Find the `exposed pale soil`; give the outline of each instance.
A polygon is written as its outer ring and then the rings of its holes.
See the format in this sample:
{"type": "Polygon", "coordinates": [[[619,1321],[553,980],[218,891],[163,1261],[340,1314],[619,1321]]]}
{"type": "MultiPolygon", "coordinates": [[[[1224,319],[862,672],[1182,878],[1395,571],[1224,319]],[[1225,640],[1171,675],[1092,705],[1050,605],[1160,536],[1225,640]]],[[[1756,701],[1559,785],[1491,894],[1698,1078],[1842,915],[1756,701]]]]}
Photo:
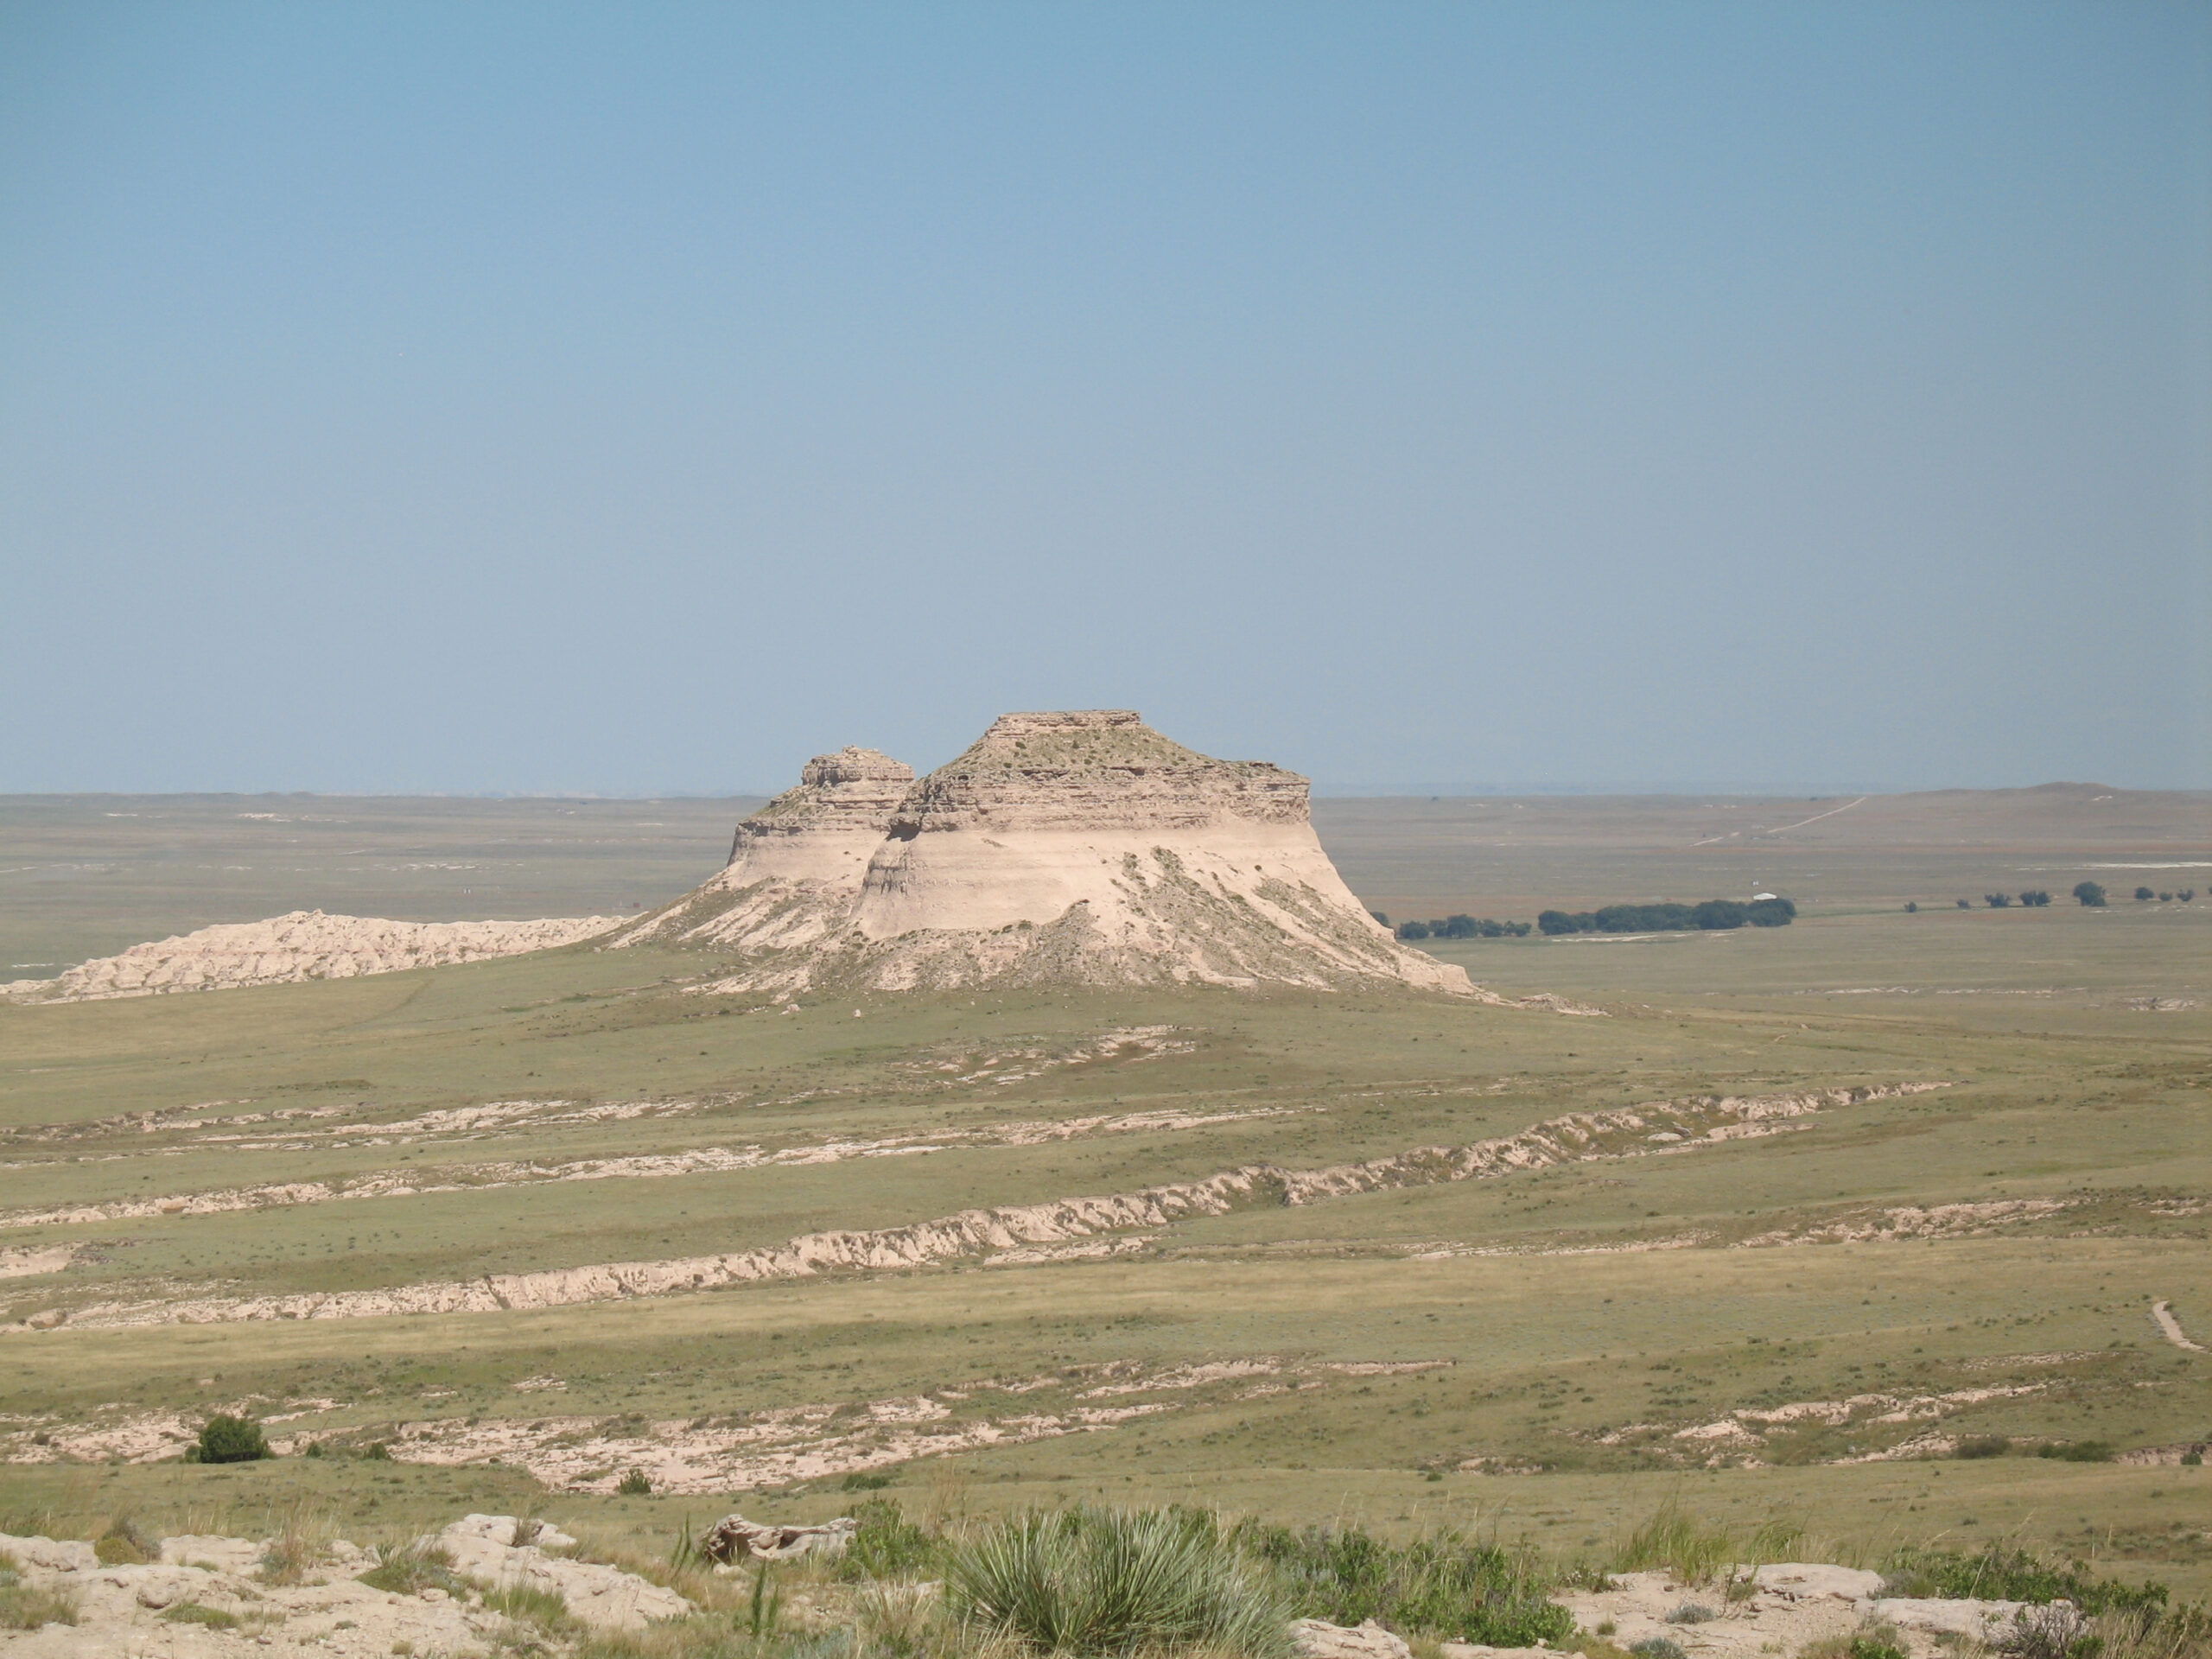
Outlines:
{"type": "Polygon", "coordinates": [[[310,1548],[315,1561],[296,1583],[284,1583],[260,1564],[276,1541],[182,1535],[162,1540],[158,1561],[102,1566],[89,1542],[0,1535],[0,1548],[26,1584],[61,1592],[77,1603],[76,1624],[52,1622],[34,1631],[0,1633],[0,1652],[29,1659],[95,1659],[156,1651],[181,1659],[251,1654],[379,1656],[408,1650],[431,1654],[495,1648],[509,1632],[527,1639],[530,1630],[484,1605],[482,1591],[517,1584],[561,1595],[570,1615],[595,1629],[631,1629],[692,1610],[682,1596],[616,1567],[569,1558],[576,1541],[548,1527],[535,1542],[517,1548],[512,1517],[469,1516],[429,1540],[451,1557],[455,1572],[476,1586],[458,1599],[438,1588],[411,1594],[373,1589],[355,1576],[378,1566],[377,1553],[339,1540],[310,1548]],[[175,1615],[194,1608],[208,1610],[229,1629],[175,1615]]]}
{"type": "Polygon", "coordinates": [[[131,948],[115,957],[88,961],[49,981],[18,981],[0,988],[0,995],[19,1001],[79,1001],[356,976],[474,961],[567,945],[612,929],[620,918],[603,917],[511,921],[418,923],[296,911],[260,922],[219,925],[131,948]]]}
{"type": "MultiPolygon", "coordinates": [[[[1168,1110],[1019,1122],[976,1129],[947,1129],[863,1140],[834,1140],[778,1148],[709,1146],[666,1153],[550,1162],[518,1160],[378,1171],[341,1180],[280,1183],[0,1215],[0,1228],[101,1224],[128,1218],[210,1215],[351,1199],[389,1198],[577,1181],[650,1179],[830,1164],[856,1159],[925,1155],[945,1151],[1038,1145],[1103,1135],[1175,1132],[1243,1120],[1288,1115],[1294,1109],[1262,1107],[1212,1112],[1168,1110]]],[[[68,1264],[69,1250],[64,1248],[0,1253],[0,1277],[59,1270],[68,1264]]]]}
{"type": "Polygon", "coordinates": [[[1302,1172],[1258,1162],[1201,1179],[1042,1204],[974,1210],[897,1228],[805,1235],[780,1246],[731,1254],[605,1264],[373,1290],[267,1296],[158,1297],[43,1311],[0,1332],[274,1319],[347,1318],[566,1306],[850,1269],[893,1269],[1160,1226],[1187,1216],[1223,1214],[1254,1203],[1294,1205],[1391,1188],[1481,1179],[1577,1160],[1673,1153],[1789,1130],[1796,1121],[1828,1108],[1941,1089],[1939,1083],[1913,1083],[1760,1096],[1704,1096],[1561,1116],[1513,1135],[1455,1147],[1426,1147],[1391,1157],[1302,1172]]]}

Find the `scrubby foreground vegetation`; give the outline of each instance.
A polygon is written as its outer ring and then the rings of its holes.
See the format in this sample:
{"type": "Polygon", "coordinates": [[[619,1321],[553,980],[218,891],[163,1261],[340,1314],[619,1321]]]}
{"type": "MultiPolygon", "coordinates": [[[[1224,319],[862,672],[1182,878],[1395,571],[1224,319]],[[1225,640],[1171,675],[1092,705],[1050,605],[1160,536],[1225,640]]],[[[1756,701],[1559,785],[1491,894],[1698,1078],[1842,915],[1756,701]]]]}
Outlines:
{"type": "Polygon", "coordinates": [[[468,1656],[547,1654],[588,1659],[934,1659],[1051,1655],[1072,1659],[1323,1659],[1344,1652],[1433,1652],[1443,1643],[1664,1659],[1726,1635],[1722,1649],[1824,1659],[1990,1655],[1995,1659],[2197,1659],[2212,1651],[2212,1619],[2154,1583],[2126,1584],[2003,1543],[1970,1553],[1920,1546],[1895,1551],[1872,1573],[1776,1565],[1817,1550],[1794,1525],[1730,1529],[1669,1502],[1611,1550],[1562,1559],[1446,1527],[1390,1539],[1341,1522],[1291,1529],[1181,1505],[1147,1510],[1078,1504],[985,1517],[910,1517],[894,1499],[860,1504],[849,1548],[780,1560],[710,1560],[687,1525],[656,1552],[541,1519],[484,1516],[364,1553],[294,1513],[260,1546],[206,1536],[165,1541],[127,1516],[109,1522],[92,1567],[55,1572],[55,1546],[45,1537],[9,1541],[36,1566],[0,1548],[0,1632],[64,1632],[55,1652],[137,1651],[155,1628],[174,1646],[179,1626],[283,1650],[468,1656]],[[1599,1612],[1630,1585],[1661,1588],[1669,1635],[1635,1639],[1599,1612]],[[1782,1587],[1821,1574],[1865,1581],[1860,1599],[1840,1605],[1827,1585],[1808,1624],[1804,1599],[1782,1587]]]}

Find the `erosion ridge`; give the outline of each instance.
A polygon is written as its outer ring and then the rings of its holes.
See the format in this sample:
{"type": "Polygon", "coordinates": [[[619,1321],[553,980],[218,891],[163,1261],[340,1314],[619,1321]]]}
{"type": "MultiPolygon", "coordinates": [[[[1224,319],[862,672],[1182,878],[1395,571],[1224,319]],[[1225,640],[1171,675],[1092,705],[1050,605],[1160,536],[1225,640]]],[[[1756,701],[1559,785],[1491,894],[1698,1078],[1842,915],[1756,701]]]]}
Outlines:
{"type": "Polygon", "coordinates": [[[790,995],[827,985],[892,991],[979,984],[1284,983],[1319,989],[1379,980],[1475,996],[1463,970],[1402,946],[1367,913],[1344,882],[1311,828],[1307,779],[1266,762],[1218,760],[1176,743],[1126,709],[1004,714],[962,755],[888,800],[905,768],[871,750],[817,758],[801,785],[740,828],[729,867],[711,880],[609,941],[714,944],[737,955],[741,965],[704,988],[790,995]]]}
{"type": "Polygon", "coordinates": [[[363,1290],[251,1296],[168,1297],[47,1311],[0,1330],[16,1335],[60,1329],[359,1318],[543,1308],[686,1293],[760,1281],[808,1277],[843,1270],[907,1269],[965,1257],[1035,1260],[1034,1247],[1072,1246],[1087,1255],[1141,1246],[1130,1230],[1160,1227],[1189,1217],[1224,1214],[1252,1204],[1299,1205],[1383,1190],[1485,1179],[1571,1162],[1679,1153],[1784,1131],[1789,1121],[1831,1109],[1945,1088],[1942,1082],[1911,1082],[1755,1096],[1702,1096],[1557,1117],[1512,1135],[1455,1147],[1423,1147],[1382,1158],[1303,1171],[1261,1161],[1129,1192],[1073,1196],[1044,1203],[976,1209],[885,1230],[832,1230],[747,1251],[652,1261],[631,1261],[363,1290]]]}
{"type": "Polygon", "coordinates": [[[23,1001],[81,1001],[207,989],[263,983],[344,978],[467,962],[563,946],[607,931],[619,923],[615,917],[424,923],[328,914],[302,910],[251,923],[216,925],[180,936],[137,945],[116,956],[88,961],[49,981],[16,981],[0,988],[0,996],[23,1001]]]}

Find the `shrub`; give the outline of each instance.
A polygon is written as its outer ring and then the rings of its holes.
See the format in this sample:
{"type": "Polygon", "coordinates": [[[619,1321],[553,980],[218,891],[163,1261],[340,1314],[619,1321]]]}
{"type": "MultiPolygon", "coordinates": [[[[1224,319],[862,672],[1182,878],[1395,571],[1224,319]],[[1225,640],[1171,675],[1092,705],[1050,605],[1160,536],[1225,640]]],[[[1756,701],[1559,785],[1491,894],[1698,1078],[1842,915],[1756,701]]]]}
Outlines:
{"type": "Polygon", "coordinates": [[[2066,1461],[2099,1463],[2111,1461],[2113,1449],[2109,1443],[2096,1440],[2060,1444],[2046,1444],[2037,1449],[2037,1457],[2066,1461]]]}
{"type": "Polygon", "coordinates": [[[2169,1592],[2164,1586],[2150,1581],[2137,1588],[2113,1580],[2092,1579],[2082,1563],[2062,1567],[2024,1548],[1993,1543],[1972,1554],[1921,1548],[1902,1550],[1883,1566],[1887,1593],[1921,1598],[2001,1599],[2039,1603],[2066,1599],[2086,1613],[2154,1612],[2165,1605],[2169,1592]]]}
{"type": "Polygon", "coordinates": [[[2183,903],[2193,902],[2196,896],[2196,890],[2192,888],[2185,888],[2178,891],[2177,894],[2177,899],[2183,903]]]}
{"type": "Polygon", "coordinates": [[[104,1565],[142,1564],[158,1560],[160,1543],[126,1516],[117,1516],[94,1543],[96,1558],[104,1565]]]}
{"type": "Polygon", "coordinates": [[[2138,902],[2150,901],[2154,896],[2152,889],[2145,886],[2139,886],[2134,891],[2133,896],[2138,902]]]}
{"type": "Polygon", "coordinates": [[[186,1461],[209,1464],[224,1464],[264,1459],[274,1456],[259,1424],[247,1419],[218,1413],[204,1425],[194,1445],[187,1450],[186,1461]]]}
{"type": "Polygon", "coordinates": [[[1370,911],[1370,914],[1376,922],[1387,929],[1392,925],[1388,916],[1380,911],[1370,911]]]}
{"type": "Polygon", "coordinates": [[[79,1609],[78,1598],[71,1592],[21,1583],[13,1571],[0,1569],[0,1629],[36,1630],[49,1624],[76,1624],[79,1609]]]}
{"type": "Polygon", "coordinates": [[[1955,900],[1956,908],[1962,910],[1971,910],[1971,901],[1964,898],[1955,900]]]}
{"type": "Polygon", "coordinates": [[[1961,1459],[1980,1459],[2003,1457],[2010,1451],[2011,1441],[2005,1437],[1994,1435],[1965,1437],[1958,1444],[1954,1455],[1961,1459]]]}
{"type": "Polygon", "coordinates": [[[2172,893],[2162,890],[2158,894],[2158,901],[2162,903],[2169,903],[2172,901],[2174,896],[2172,893]]]}
{"type": "Polygon", "coordinates": [[[840,1490],[848,1492],[884,1490],[894,1484],[895,1477],[890,1473],[876,1471],[854,1471],[845,1475],[840,1484],[840,1490]]]}
{"type": "Polygon", "coordinates": [[[1916,913],[1918,909],[1917,901],[1909,901],[1904,907],[1906,913],[1916,913]]]}
{"type": "Polygon", "coordinates": [[[240,1622],[238,1616],[223,1610],[208,1606],[194,1600],[187,1599],[174,1604],[162,1611],[157,1617],[170,1623],[195,1624],[210,1630],[225,1630],[237,1628],[240,1622]]]}
{"type": "Polygon", "coordinates": [[[1632,1643],[1628,1651],[1646,1659],[1687,1659],[1686,1650],[1676,1642],[1666,1637],[1652,1637],[1632,1643]]]}
{"type": "Polygon", "coordinates": [[[1909,1659],[1908,1651],[1897,1632],[1888,1626],[1878,1626],[1870,1630],[1864,1630],[1853,1635],[1847,1650],[1847,1659],[1909,1659]]]}
{"type": "Polygon", "coordinates": [[[2103,907],[2108,903],[2106,890],[2101,884],[2089,880],[2085,880],[2075,885],[2071,893],[2080,905],[2088,907],[2103,907]]]}
{"type": "Polygon", "coordinates": [[[1395,930],[1395,937],[1402,940],[1415,940],[1425,939],[1430,936],[1430,930],[1427,922],[1415,920],[1399,923],[1395,930]]]}
{"type": "Polygon", "coordinates": [[[632,1468],[622,1476],[615,1490],[620,1496],[643,1496],[651,1494],[652,1488],[649,1478],[641,1469],[632,1468]]]}
{"type": "Polygon", "coordinates": [[[1080,1508],[1049,1513],[1031,1512],[1002,1519],[947,1550],[944,1581],[948,1608],[972,1629],[1012,1641],[1033,1651],[1069,1656],[1113,1655],[1189,1647],[1257,1659],[1278,1659],[1288,1652],[1285,1610],[1272,1583],[1221,1535],[1209,1514],[1183,1510],[1135,1511],[1080,1508]]]}
{"type": "Polygon", "coordinates": [[[1298,1613],[1349,1626],[1372,1618],[1397,1630],[1496,1646],[1528,1646],[1563,1640],[1573,1632],[1572,1617],[1547,1599],[1548,1587],[1527,1554],[1477,1541],[1455,1529],[1441,1529],[1402,1546],[1389,1544],[1358,1529],[1311,1528],[1297,1533],[1285,1528],[1249,1525],[1237,1531],[1246,1548],[1272,1567],[1298,1613]]]}
{"type": "Polygon", "coordinates": [[[359,1575],[359,1581],[373,1588],[404,1595],[415,1595],[426,1587],[443,1588],[450,1594],[464,1592],[467,1586],[454,1571],[450,1554],[425,1537],[379,1550],[379,1566],[359,1575]]]}
{"type": "Polygon", "coordinates": [[[2018,896],[2019,901],[2024,906],[2035,907],[2046,907],[2051,903],[2051,896],[2046,890],[2024,890],[2018,896]]]}
{"type": "Polygon", "coordinates": [[[1985,894],[1985,902],[1990,908],[1998,908],[2009,907],[2012,902],[2011,895],[2001,892],[1985,894]]]}
{"type": "Polygon", "coordinates": [[[1699,1603],[1684,1603],[1672,1610],[1664,1616],[1664,1622],[1682,1625],[1694,1625],[1714,1621],[1719,1615],[1713,1609],[1699,1603]]]}
{"type": "Polygon", "coordinates": [[[838,1565],[838,1576],[849,1580],[895,1580],[928,1575],[936,1567],[940,1541],[935,1535],[907,1519],[895,1499],[871,1499],[855,1506],[852,1513],[857,1527],[838,1565]]]}

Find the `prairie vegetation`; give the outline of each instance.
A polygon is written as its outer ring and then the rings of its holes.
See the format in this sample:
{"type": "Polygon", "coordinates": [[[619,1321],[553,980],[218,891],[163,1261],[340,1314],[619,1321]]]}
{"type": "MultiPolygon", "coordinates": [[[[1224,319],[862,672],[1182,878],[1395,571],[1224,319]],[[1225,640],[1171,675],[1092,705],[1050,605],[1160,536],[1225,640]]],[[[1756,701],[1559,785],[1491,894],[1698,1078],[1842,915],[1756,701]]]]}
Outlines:
{"type": "MultiPolygon", "coordinates": [[[[1422,941],[1500,993],[1556,993],[1605,1018],[1380,994],[1034,988],[770,1002],[687,991],[722,964],[686,951],[565,952],[385,978],[0,1012],[0,1529],[97,1540],[120,1514],[159,1532],[269,1534],[271,1514],[314,1513],[355,1540],[401,1541],[467,1510],[524,1511],[648,1560],[724,1512],[812,1522],[883,1498],[929,1536],[1023,1513],[1208,1509],[1265,1530],[1292,1585],[1330,1574],[1409,1606],[1494,1547],[1541,1580],[1610,1560],[1669,1496],[1738,1551],[1777,1518],[1866,1566],[1910,1547],[1972,1558],[1992,1539],[2105,1578],[2212,1596],[2199,1444],[2212,1429],[2208,1056],[2211,907],[2177,903],[1904,912],[1913,894],[2069,889],[2102,867],[2212,861],[2196,817],[2133,798],[2119,830],[2001,835],[1967,804],[1925,834],[1866,804],[1775,839],[1654,813],[1672,842],[1634,844],[1625,807],[1542,805],[1540,836],[1407,803],[1388,839],[1371,802],[1335,847],[1357,891],[1387,914],[1506,916],[1644,893],[1789,893],[1793,927],[1422,941]],[[1944,1086],[1752,1122],[1732,1139],[1628,1139],[1497,1176],[1286,1203],[1262,1192],[1220,1212],[777,1281],[451,1313],[130,1324],[252,1300],[678,1262],[1001,1207],[1141,1192],[1261,1163],[1294,1173],[1480,1141],[1637,1103],[1940,1082],[1944,1086]],[[275,1458],[184,1463],[217,1416],[258,1424],[275,1458]],[[1389,1553],[1387,1573],[1344,1554],[1355,1533],[1389,1553]],[[2163,1300],[2192,1351],[2152,1320],[2163,1300]]],[[[116,891],[99,887],[79,926],[60,879],[0,920],[50,939],[97,933],[116,891]]],[[[597,907],[541,860],[531,913],[597,907]]],[[[892,1596],[871,1614],[894,1646],[915,1611],[892,1596]]],[[[489,853],[455,839],[420,861],[467,863],[489,853]]]]}

